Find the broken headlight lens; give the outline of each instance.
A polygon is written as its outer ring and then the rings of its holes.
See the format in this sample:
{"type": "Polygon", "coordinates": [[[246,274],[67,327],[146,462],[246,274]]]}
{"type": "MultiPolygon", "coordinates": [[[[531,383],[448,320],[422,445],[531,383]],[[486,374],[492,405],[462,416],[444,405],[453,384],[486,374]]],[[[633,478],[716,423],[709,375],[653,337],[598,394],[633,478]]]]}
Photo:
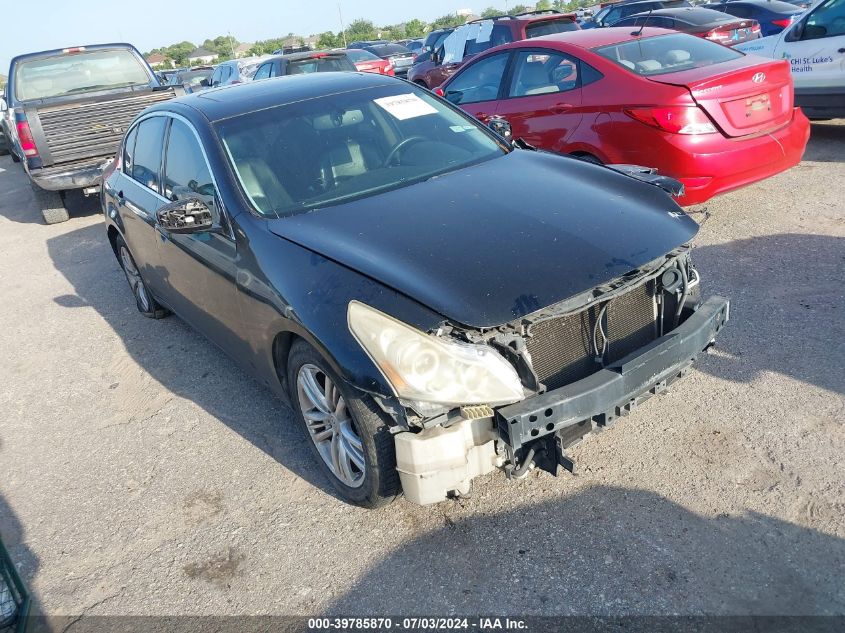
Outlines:
{"type": "Polygon", "coordinates": [[[351,301],[348,308],[348,324],[351,332],[380,369],[398,397],[409,400],[452,406],[471,404],[484,404],[495,405],[515,402],[523,399],[524,393],[521,382],[514,368],[494,350],[488,346],[462,343],[426,334],[360,302],[351,301]]]}

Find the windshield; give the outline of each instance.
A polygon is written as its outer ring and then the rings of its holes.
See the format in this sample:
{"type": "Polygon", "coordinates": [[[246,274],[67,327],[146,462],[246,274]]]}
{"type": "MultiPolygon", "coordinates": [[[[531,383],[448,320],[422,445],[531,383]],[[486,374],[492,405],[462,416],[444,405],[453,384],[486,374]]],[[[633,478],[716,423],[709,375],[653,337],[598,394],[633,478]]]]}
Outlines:
{"type": "Polygon", "coordinates": [[[15,79],[15,97],[22,101],[60,96],[121,87],[150,84],[152,79],[144,64],[132,51],[125,49],[109,49],[60,55],[21,61],[17,64],[15,79]]]}
{"type": "Polygon", "coordinates": [[[242,188],[257,211],[267,216],[281,217],[312,209],[329,206],[409,185],[500,155],[506,152],[483,127],[468,116],[453,110],[426,91],[410,85],[392,85],[320,97],[242,115],[219,123],[217,127],[242,188]]]}
{"type": "Polygon", "coordinates": [[[201,70],[182,73],[177,73],[170,78],[171,85],[180,85],[199,86],[203,79],[209,78],[213,73],[213,69],[209,69],[207,70],[201,70]]]}
{"type": "Polygon", "coordinates": [[[659,75],[718,64],[742,57],[742,53],[708,40],[686,34],[679,33],[646,38],[640,38],[613,45],[598,47],[593,51],[636,74],[647,76],[659,75]]]}

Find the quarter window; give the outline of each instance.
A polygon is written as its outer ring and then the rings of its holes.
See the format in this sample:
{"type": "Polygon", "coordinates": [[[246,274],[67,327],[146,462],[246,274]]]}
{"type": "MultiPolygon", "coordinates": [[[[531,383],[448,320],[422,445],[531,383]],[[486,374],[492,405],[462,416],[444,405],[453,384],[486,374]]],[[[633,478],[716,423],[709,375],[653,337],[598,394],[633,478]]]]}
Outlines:
{"type": "Polygon", "coordinates": [[[135,144],[137,134],[138,126],[136,126],[131,129],[124,142],[123,159],[123,167],[124,173],[131,175],[132,171],[133,160],[135,144]]]}
{"type": "Polygon", "coordinates": [[[502,79],[508,59],[508,53],[501,53],[481,60],[469,66],[452,81],[446,89],[445,96],[450,102],[457,105],[488,101],[497,99],[502,79]]]}
{"type": "Polygon", "coordinates": [[[159,192],[160,180],[159,176],[165,127],[167,118],[160,116],[155,116],[142,121],[137,127],[137,136],[134,147],[133,163],[131,169],[131,177],[138,182],[154,191],[159,192]]]}
{"type": "Polygon", "coordinates": [[[564,92],[577,88],[579,84],[578,80],[579,76],[578,61],[563,54],[546,51],[527,51],[516,54],[513,76],[508,96],[515,97],[521,97],[542,94],[564,92]]]}
{"type": "Polygon", "coordinates": [[[271,75],[272,63],[268,63],[261,66],[257,71],[252,80],[259,80],[269,78],[271,75]]]}
{"type": "Polygon", "coordinates": [[[196,137],[190,127],[181,120],[173,119],[167,143],[164,184],[164,196],[173,202],[191,197],[201,199],[210,209],[213,205],[215,191],[210,171],[196,137]]]}

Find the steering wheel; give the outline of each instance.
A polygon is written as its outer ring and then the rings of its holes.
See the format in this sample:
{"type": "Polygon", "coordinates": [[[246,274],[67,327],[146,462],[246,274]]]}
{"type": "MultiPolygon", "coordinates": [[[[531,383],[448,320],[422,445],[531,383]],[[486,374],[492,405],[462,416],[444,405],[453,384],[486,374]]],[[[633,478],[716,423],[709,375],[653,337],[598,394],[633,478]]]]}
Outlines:
{"type": "Polygon", "coordinates": [[[411,136],[403,140],[392,149],[384,161],[382,167],[388,167],[403,149],[413,143],[429,140],[424,137],[417,135],[411,136]]]}

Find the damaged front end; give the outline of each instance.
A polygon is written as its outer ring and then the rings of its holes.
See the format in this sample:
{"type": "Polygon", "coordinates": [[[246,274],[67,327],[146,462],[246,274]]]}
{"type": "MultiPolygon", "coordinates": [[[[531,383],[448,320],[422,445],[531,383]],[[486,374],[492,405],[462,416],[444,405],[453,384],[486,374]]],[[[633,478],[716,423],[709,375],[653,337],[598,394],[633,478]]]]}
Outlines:
{"type": "MultiPolygon", "coordinates": [[[[402,398],[403,389],[397,389],[398,397],[378,400],[397,422],[396,433],[397,465],[407,498],[418,503],[433,503],[453,495],[468,494],[472,478],[502,467],[510,478],[524,476],[532,465],[557,475],[558,468],[575,469],[565,451],[592,431],[605,427],[685,374],[696,357],[714,343],[716,335],[729,319],[729,300],[717,296],[701,302],[698,276],[685,245],[612,281],[501,326],[479,330],[445,323],[430,338],[465,347],[468,356],[494,354],[498,360],[487,357],[484,365],[453,368],[457,383],[471,383],[460,371],[483,372],[487,366],[500,373],[473,392],[460,387],[456,391],[472,401],[431,404],[418,399],[402,398]],[[516,376],[506,376],[500,361],[506,362],[516,376]],[[485,390],[500,401],[482,401],[485,390]]],[[[403,379],[386,371],[385,376],[393,386],[403,379]]],[[[421,371],[439,370],[430,358],[421,371]]],[[[384,359],[375,359],[384,372],[384,359]]]]}

